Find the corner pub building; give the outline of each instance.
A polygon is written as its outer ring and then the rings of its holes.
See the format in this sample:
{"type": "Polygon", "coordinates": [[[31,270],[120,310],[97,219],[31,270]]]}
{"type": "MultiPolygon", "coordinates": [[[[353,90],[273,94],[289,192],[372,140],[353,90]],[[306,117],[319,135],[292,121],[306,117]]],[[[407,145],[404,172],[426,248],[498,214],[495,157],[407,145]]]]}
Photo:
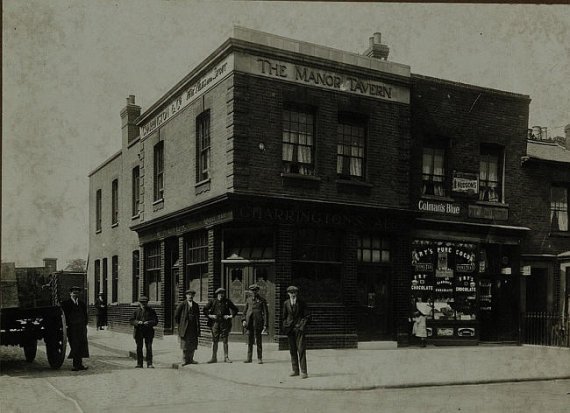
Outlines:
{"type": "MultiPolygon", "coordinates": [[[[415,75],[408,66],[387,61],[388,49],[375,33],[364,56],[238,27],[233,35],[144,113],[131,95],[122,111],[122,149],[90,174],[90,302],[110,284],[109,324],[114,330],[128,329],[128,319],[139,294],[148,295],[160,318],[162,334],[175,332],[173,312],[185,289],[194,288],[201,307],[219,286],[226,288],[229,298],[242,310],[249,285],[256,282],[270,305],[269,339],[285,349],[287,338],[279,333],[281,307],[288,285],[298,285],[314,317],[307,340],[310,348],[355,348],[359,342],[386,340],[408,345],[410,327],[408,321],[413,302],[434,304],[427,321],[433,342],[477,344],[480,340],[514,340],[518,326],[518,286],[521,239],[529,229],[517,226],[506,202],[517,197],[516,173],[526,142],[529,97],[415,75]],[[496,279],[504,280],[504,290],[482,291],[496,279]]],[[[234,320],[233,333],[241,335],[240,320],[234,320]]]]}

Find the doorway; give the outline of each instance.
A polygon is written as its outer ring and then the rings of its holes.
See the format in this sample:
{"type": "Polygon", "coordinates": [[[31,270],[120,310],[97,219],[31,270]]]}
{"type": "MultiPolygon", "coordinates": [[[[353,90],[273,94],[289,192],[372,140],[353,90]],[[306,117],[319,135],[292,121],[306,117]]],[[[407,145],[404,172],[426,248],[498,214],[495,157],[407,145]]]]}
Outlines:
{"type": "Polygon", "coordinates": [[[390,278],[390,273],[388,268],[382,267],[371,266],[358,268],[357,283],[357,297],[358,301],[357,318],[357,332],[359,341],[392,340],[391,315],[390,278]]]}
{"type": "Polygon", "coordinates": [[[494,275],[480,278],[480,298],[487,296],[489,300],[485,305],[481,304],[480,318],[481,322],[480,330],[480,337],[482,341],[514,341],[518,340],[518,302],[516,294],[518,290],[517,284],[517,279],[509,275],[494,275]]]}

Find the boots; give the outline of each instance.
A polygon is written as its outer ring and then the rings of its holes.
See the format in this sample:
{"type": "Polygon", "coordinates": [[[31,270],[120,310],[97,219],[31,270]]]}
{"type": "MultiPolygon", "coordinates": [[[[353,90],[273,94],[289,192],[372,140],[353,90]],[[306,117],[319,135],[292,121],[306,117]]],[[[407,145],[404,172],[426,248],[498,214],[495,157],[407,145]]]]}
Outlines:
{"type": "Polygon", "coordinates": [[[227,342],[225,342],[223,343],[224,353],[224,362],[228,363],[232,363],[232,362],[229,358],[229,347],[227,342]]]}
{"type": "Polygon", "coordinates": [[[218,342],[214,341],[216,342],[213,342],[212,351],[212,357],[207,363],[212,364],[210,363],[215,363],[217,362],[217,358],[218,342]]]}

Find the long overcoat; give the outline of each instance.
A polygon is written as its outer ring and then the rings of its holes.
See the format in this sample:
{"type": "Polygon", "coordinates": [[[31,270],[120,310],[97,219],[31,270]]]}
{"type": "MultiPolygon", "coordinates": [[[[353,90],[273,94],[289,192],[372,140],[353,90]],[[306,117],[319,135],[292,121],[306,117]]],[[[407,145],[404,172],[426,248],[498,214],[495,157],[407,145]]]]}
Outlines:
{"type": "Polygon", "coordinates": [[[65,315],[67,330],[67,335],[71,350],[70,351],[68,358],[89,358],[89,352],[87,336],[87,325],[88,321],[87,306],[82,301],[78,300],[78,304],[76,304],[70,299],[61,302],[61,307],[65,315]]]}

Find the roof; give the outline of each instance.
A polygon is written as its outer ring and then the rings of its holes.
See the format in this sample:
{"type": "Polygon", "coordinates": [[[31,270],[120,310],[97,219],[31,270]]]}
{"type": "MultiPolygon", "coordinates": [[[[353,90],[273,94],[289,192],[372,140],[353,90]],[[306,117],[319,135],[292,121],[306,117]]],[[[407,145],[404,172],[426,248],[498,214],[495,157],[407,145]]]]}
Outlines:
{"type": "Polygon", "coordinates": [[[570,163],[570,151],[561,146],[557,143],[552,141],[547,141],[527,140],[527,158],[532,159],[565,163],[570,163]]]}

